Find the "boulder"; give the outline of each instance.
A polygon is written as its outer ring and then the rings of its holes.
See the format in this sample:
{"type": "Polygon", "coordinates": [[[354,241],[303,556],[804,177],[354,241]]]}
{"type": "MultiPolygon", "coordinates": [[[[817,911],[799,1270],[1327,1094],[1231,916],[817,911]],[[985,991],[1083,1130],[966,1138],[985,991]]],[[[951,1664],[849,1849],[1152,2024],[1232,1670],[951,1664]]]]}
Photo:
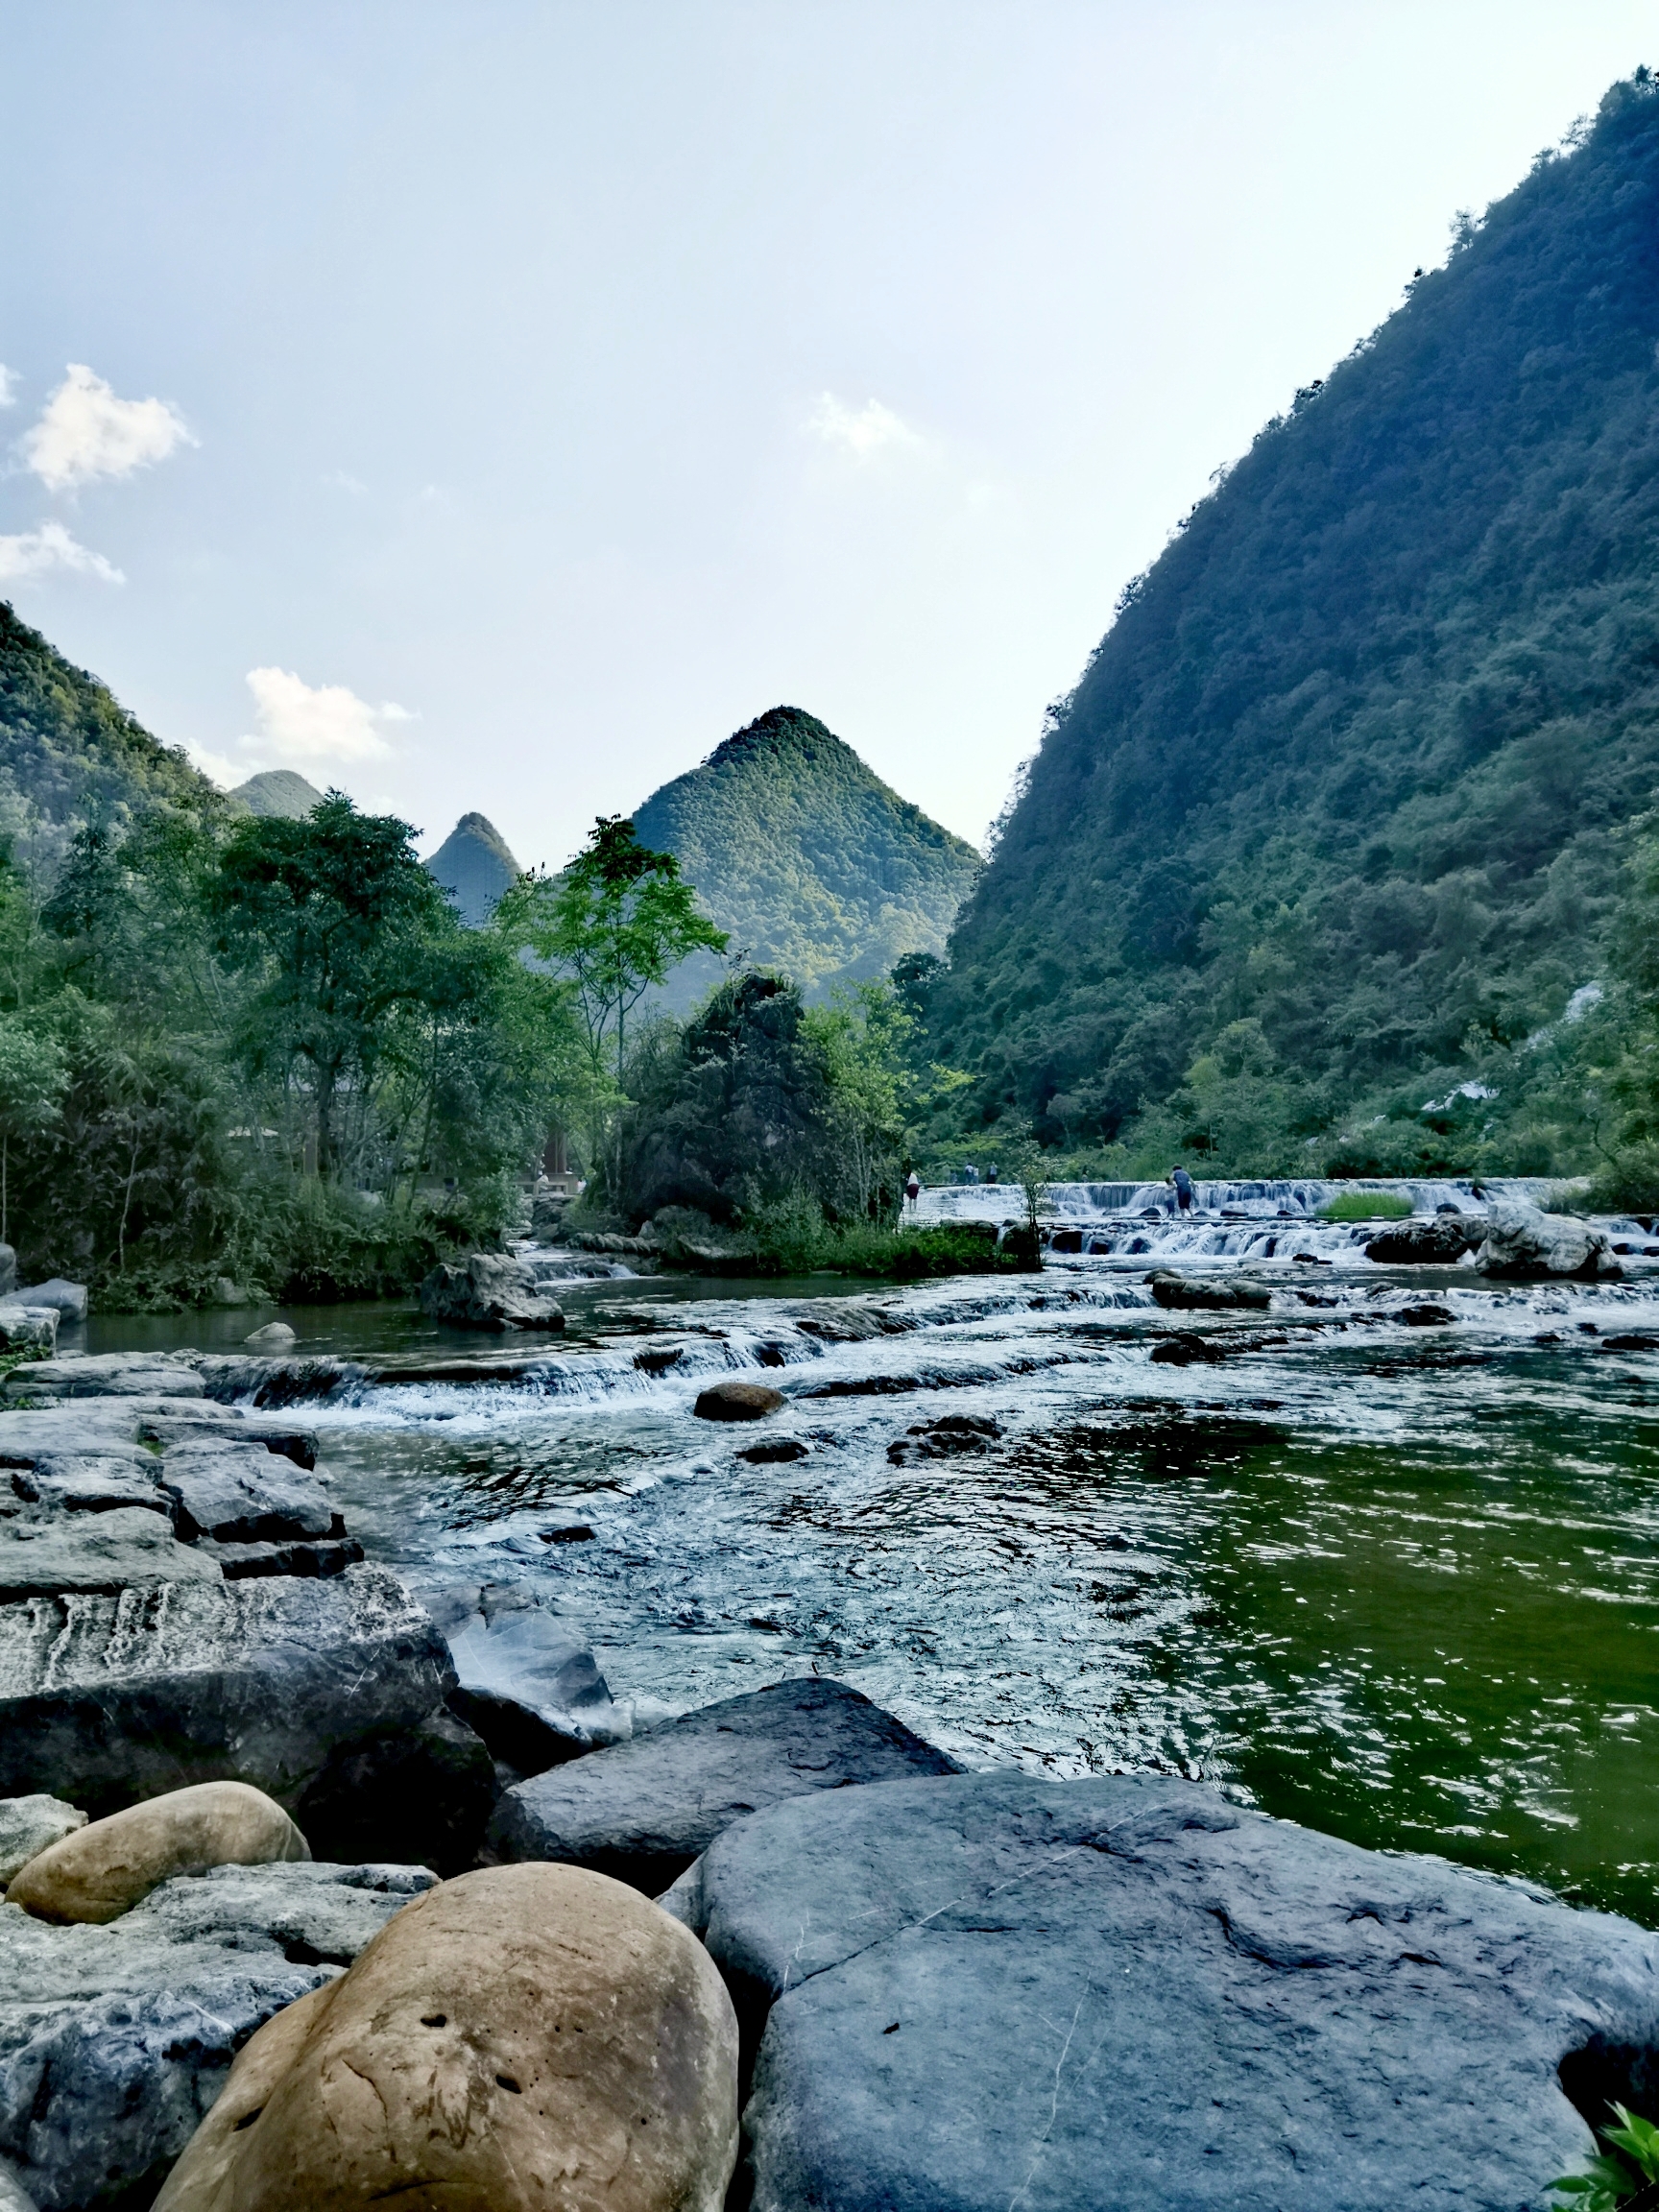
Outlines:
{"type": "Polygon", "coordinates": [[[49,1357],[55,1352],[60,1316],[55,1308],[8,1302],[0,1305],[0,1350],[9,1353],[35,1353],[49,1357]]]}
{"type": "Polygon", "coordinates": [[[23,1599],[52,1599],[56,1594],[124,1592],[144,1584],[223,1584],[221,1570],[215,1562],[178,1541],[165,1516],[142,1507],[125,1506],[109,1510],[33,1522],[21,1521],[0,1524],[0,1615],[23,1599]]]}
{"type": "Polygon", "coordinates": [[[733,1820],[789,1797],[907,1776],[953,1774],[957,1765],[849,1685],[809,1675],[702,1708],[613,1747],[513,1787],[501,1798],[490,1826],[490,1846],[504,1860],[557,1860],[593,1867],[654,1895],[661,1891],[733,1820]]]}
{"type": "Polygon", "coordinates": [[[242,1340],[248,1345],[275,1351],[290,1346],[298,1340],[297,1334],[288,1324],[273,1321],[252,1332],[242,1340]]]}
{"type": "Polygon", "coordinates": [[[506,1256],[473,1253],[462,1264],[436,1266],[421,1284],[421,1309],[433,1319],[454,1327],[496,1331],[512,1329],[558,1332],[565,1327],[563,1310],[524,1264],[506,1256]]]}
{"type": "Polygon", "coordinates": [[[9,1884],[21,1867],[40,1852],[87,1823],[87,1814],[46,1793],[0,1799],[0,1887],[9,1884]]]}
{"type": "Polygon", "coordinates": [[[1477,1254],[1476,1266],[1481,1274],[1498,1279],[1537,1280],[1552,1278],[1617,1279],[1623,1272],[1611,1250],[1611,1239],[1606,1232],[1571,1216],[1549,1214],[1520,1202],[1494,1206],[1487,1218],[1485,1238],[1477,1254]]]}
{"type": "Polygon", "coordinates": [[[1239,1276],[1187,1276],[1171,1270],[1156,1270],[1146,1278],[1155,1303],[1166,1310],[1222,1310],[1238,1309],[1266,1310],[1270,1305],[1270,1292],[1263,1285],[1239,1276]]]}
{"type": "Polygon", "coordinates": [[[179,1532],[187,1538],[204,1534],[221,1543],[279,1543],[289,1539],[338,1536],[333,1509],[320,1480],[283,1456],[271,1454],[258,1445],[229,1445],[208,1442],[180,1446],[167,1454],[161,1487],[175,1501],[179,1532]]]}
{"type": "Polygon", "coordinates": [[[1192,1332],[1175,1330],[1155,1344],[1150,1354],[1151,1363],[1181,1365],[1199,1363],[1219,1363],[1227,1356],[1220,1345],[1192,1332]]]}
{"type": "Polygon", "coordinates": [[[563,1616],[547,1597],[524,1583],[467,1584],[429,1593],[424,1602],[446,1642],[460,1687],[469,1692],[492,1695],[528,1709],[569,1757],[626,1740],[632,1732],[630,1713],[616,1705],[589,1647],[585,1626],[563,1616]]]}
{"type": "Polygon", "coordinates": [[[202,1538],[197,1549],[217,1562],[226,1577],[231,1579],[269,1575],[325,1576],[342,1573],[349,1566],[362,1563],[365,1553],[362,1544],[353,1538],[332,1539],[293,1539],[281,1542],[221,1542],[202,1538]]]}
{"type": "Polygon", "coordinates": [[[413,1727],[390,1731],[338,1746],[300,1801],[299,1817],[315,1850],[324,1858],[342,1861],[396,1856],[399,1861],[426,1865],[445,1878],[474,1865],[498,1791],[494,1762],[483,1740],[454,1713],[442,1708],[413,1727]]]}
{"type": "Polygon", "coordinates": [[[42,1404],[65,1398],[125,1397],[199,1398],[205,1394],[202,1378],[190,1362],[158,1353],[116,1353],[46,1359],[14,1369],[6,1379],[6,1396],[13,1403],[42,1404]]]}
{"type": "Polygon", "coordinates": [[[704,1935],[759,2044],[747,2111],[756,2212],[831,2204],[838,2212],[949,2205],[952,2212],[1194,2212],[1200,2207],[1272,2207],[1274,2212],[1482,2212],[1543,2206],[1550,2178],[1583,2166],[1595,2144],[1562,2083],[1599,2121],[1608,2096],[1625,2097],[1659,2031],[1659,1938],[1636,1926],[1431,1859],[1376,1854],[1237,1807],[1195,1786],[1154,1775],[1046,1781],[1005,1771],[815,1795],[763,1812],[727,1831],[663,1903],[704,1935]]]}
{"type": "MultiPolygon", "coordinates": [[[[197,1782],[230,1778],[251,1782],[291,1811],[337,1744],[418,1724],[441,1705],[456,1679],[441,1636],[402,1583],[382,1569],[360,1565],[325,1580],[273,1576],[226,1581],[213,1562],[179,1547],[205,1572],[204,1579],[134,1585],[106,1595],[59,1594],[0,1606],[0,1792],[21,1793],[49,1788],[97,1815],[197,1782]]],[[[155,1515],[95,1516],[93,1527],[124,1518],[154,1525],[155,1515]]]]}
{"type": "Polygon", "coordinates": [[[1463,1216],[1454,1212],[1399,1222],[1372,1238],[1363,1247],[1366,1259],[1383,1264],[1455,1264],[1481,1241],[1487,1227],[1483,1216],[1463,1216]]]}
{"type": "Polygon", "coordinates": [[[226,1868],[168,1881],[118,1920],[107,1925],[49,1925],[10,1905],[0,1907],[0,2149],[42,2212],[108,2203],[146,2203],[224,2087],[234,2057],[252,2034],[276,2012],[333,1982],[394,1913],[435,1881],[424,1868],[283,1863],[226,1868]]]}
{"type": "Polygon", "coordinates": [[[283,1811],[262,1791],[238,1782],[212,1782],[149,1799],[61,1837],[28,1862],[11,1883],[6,1898],[42,1920],[107,1923],[126,1912],[163,1881],[225,1864],[252,1865],[309,1859],[307,1841],[283,1811]]]}
{"type": "Polygon", "coordinates": [[[780,1409],[785,1403],[782,1394],[768,1386],[751,1382],[730,1381],[711,1385],[699,1393],[693,1407],[696,1417],[712,1422],[744,1422],[761,1419],[780,1409]]]}
{"type": "Polygon", "coordinates": [[[568,1735],[551,1725],[536,1709],[502,1694],[461,1686],[450,1694],[447,1708],[484,1743],[496,1767],[497,1778],[507,1769],[509,1782],[533,1776],[582,1753],[588,1746],[572,1743],[568,1735]]]}
{"type": "Polygon", "coordinates": [[[369,2212],[391,2200],[513,2212],[606,2205],[615,2212],[720,2212],[737,2150],[737,2032],[731,2001],[705,1951],[672,1918],[621,1886],[569,1867],[519,1866],[476,1871],[412,1902],[299,2022],[276,2022],[248,2047],[216,2107],[167,2181],[155,2212],[214,2212],[230,2203],[270,2212],[369,2212]]]}
{"type": "Polygon", "coordinates": [[[136,1453],[42,1454],[31,1467],[11,1470],[12,1486],[18,1499],[51,1512],[105,1512],[122,1507],[134,1507],[159,1513],[172,1521],[172,1502],[157,1486],[158,1466],[153,1455],[136,1453]]]}
{"type": "Polygon", "coordinates": [[[88,1308],[88,1291],[86,1286],[55,1277],[40,1284],[18,1289],[12,1294],[16,1303],[26,1307],[55,1309],[61,1321],[80,1322],[85,1319],[88,1308]]]}

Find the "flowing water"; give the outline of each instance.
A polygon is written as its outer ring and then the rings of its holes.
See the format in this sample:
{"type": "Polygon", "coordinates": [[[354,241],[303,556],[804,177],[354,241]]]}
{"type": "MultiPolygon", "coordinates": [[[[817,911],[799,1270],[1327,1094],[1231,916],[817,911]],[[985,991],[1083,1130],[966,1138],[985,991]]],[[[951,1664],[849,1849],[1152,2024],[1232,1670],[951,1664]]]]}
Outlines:
{"type": "MultiPolygon", "coordinates": [[[[289,1313],[305,1352],[338,1355],[342,1372],[314,1407],[345,1512],[371,1552],[421,1581],[531,1578],[585,1626],[614,1693],[644,1721],[809,1669],[848,1679],[971,1766],[1016,1765],[1061,1775],[1146,1766],[1201,1776],[1244,1800],[1371,1845],[1436,1850],[1659,1923],[1659,1264],[1614,1286],[1490,1286],[1465,1268],[1385,1269],[1365,1262],[1349,1228],[1283,1219],[1150,1223],[1072,1208],[1106,1251],[1054,1258],[1043,1274],[880,1289],[830,1279],[745,1286],[661,1278],[563,1286],[570,1332],[549,1346],[440,1334],[395,1306],[289,1313]],[[1225,1274],[1243,1249],[1272,1309],[1226,1315],[1158,1310],[1131,1242],[1147,1238],[1225,1274]],[[698,1388],[733,1373],[776,1383],[787,1405],[766,1423],[728,1429],[692,1417],[698,1388]],[[1222,1357],[1171,1364],[1151,1356],[1184,1332],[1222,1357]]],[[[90,1346],[208,1340],[192,1321],[96,1323],[90,1346]]],[[[215,1321],[224,1347],[251,1326],[244,1313],[215,1321]]]]}

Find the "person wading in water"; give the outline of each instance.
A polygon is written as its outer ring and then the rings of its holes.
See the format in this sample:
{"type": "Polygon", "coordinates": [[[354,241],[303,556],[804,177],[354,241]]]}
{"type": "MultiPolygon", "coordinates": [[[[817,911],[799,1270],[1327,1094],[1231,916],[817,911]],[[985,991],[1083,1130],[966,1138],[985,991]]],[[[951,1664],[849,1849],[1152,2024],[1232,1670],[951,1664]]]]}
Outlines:
{"type": "Polygon", "coordinates": [[[1195,1197],[1194,1186],[1189,1173],[1183,1166],[1175,1166],[1171,1172],[1171,1179],[1174,1186],[1178,1212],[1184,1214],[1192,1210],[1195,1197]]]}

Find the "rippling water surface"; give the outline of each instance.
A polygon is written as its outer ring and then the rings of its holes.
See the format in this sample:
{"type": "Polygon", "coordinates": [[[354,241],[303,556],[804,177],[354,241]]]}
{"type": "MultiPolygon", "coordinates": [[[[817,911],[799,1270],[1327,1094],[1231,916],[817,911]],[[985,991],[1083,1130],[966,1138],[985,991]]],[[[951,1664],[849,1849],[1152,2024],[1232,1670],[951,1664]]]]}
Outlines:
{"type": "MultiPolygon", "coordinates": [[[[833,1280],[756,1288],[637,1280],[569,1289],[570,1336],[548,1349],[434,1334],[397,1308],[290,1314],[307,1341],[362,1365],[317,1408],[348,1518],[373,1552],[421,1579],[533,1577],[585,1623],[613,1691],[646,1719],[812,1668],[849,1679],[971,1765],[1014,1764],[1062,1774],[1150,1765],[1201,1776],[1252,1802],[1369,1844],[1425,1849],[1533,1877],[1659,1924],[1659,1285],[1495,1291],[1459,1271],[1268,1265],[1273,1310],[1236,1317],[1158,1312],[1138,1268],[1080,1258],[1032,1277],[860,1292],[833,1280]],[[698,1387],[733,1371],[775,1382],[788,1404],[763,1425],[716,1428],[690,1415],[698,1387]],[[1150,1356],[1178,1330],[1196,1331],[1223,1358],[1171,1365],[1150,1356]],[[411,1379],[476,1358],[493,1380],[411,1379]],[[1429,1298],[1455,1316],[1444,1324],[1398,1317],[1429,1298]]],[[[168,1335],[168,1324],[106,1323],[92,1348],[168,1335]]]]}

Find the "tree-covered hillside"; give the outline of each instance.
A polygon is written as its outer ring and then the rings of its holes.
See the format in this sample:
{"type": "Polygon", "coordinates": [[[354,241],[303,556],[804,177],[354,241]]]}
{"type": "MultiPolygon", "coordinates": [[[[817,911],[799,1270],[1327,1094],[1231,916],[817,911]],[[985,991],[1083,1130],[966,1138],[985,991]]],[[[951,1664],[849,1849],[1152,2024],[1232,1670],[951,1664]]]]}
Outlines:
{"type": "MultiPolygon", "coordinates": [[[[809,713],[780,706],[726,740],[696,769],[658,790],[633,817],[642,844],[674,854],[710,919],[731,937],[733,952],[756,966],[784,971],[811,997],[832,984],[881,975],[907,952],[942,952],[952,919],[981,867],[978,854],[887,787],[848,746],[809,713]]],[[[699,953],[673,974],[667,1002],[683,1012],[723,972],[712,956],[699,953]]]]}
{"type": "Polygon", "coordinates": [[[196,805],[214,796],[213,787],[188,761],[182,751],[158,744],[92,675],[75,668],[39,635],[17,619],[10,605],[0,601],[0,830],[26,842],[92,820],[117,825],[158,802],[196,805]]]}
{"type": "Polygon", "coordinates": [[[1365,1111],[1409,1117],[1444,1079],[1500,1093],[1479,1110],[1537,1157],[1560,1149],[1528,1103],[1550,1055],[1528,1048],[1600,972],[1625,823],[1652,804],[1659,764],[1659,96],[1642,71],[1608,95],[1595,123],[1478,222],[1461,220],[1446,267],[1416,277],[1400,311],[1267,428],[1129,589],[1074,693],[1056,709],[990,867],[960,918],[932,1012],[939,1047],[976,1075],[987,1118],[1017,1103],[1051,1141],[1102,1142],[1139,1126],[1204,1144],[1204,1083],[1278,1088],[1281,1120],[1301,1144],[1365,1111]]]}

